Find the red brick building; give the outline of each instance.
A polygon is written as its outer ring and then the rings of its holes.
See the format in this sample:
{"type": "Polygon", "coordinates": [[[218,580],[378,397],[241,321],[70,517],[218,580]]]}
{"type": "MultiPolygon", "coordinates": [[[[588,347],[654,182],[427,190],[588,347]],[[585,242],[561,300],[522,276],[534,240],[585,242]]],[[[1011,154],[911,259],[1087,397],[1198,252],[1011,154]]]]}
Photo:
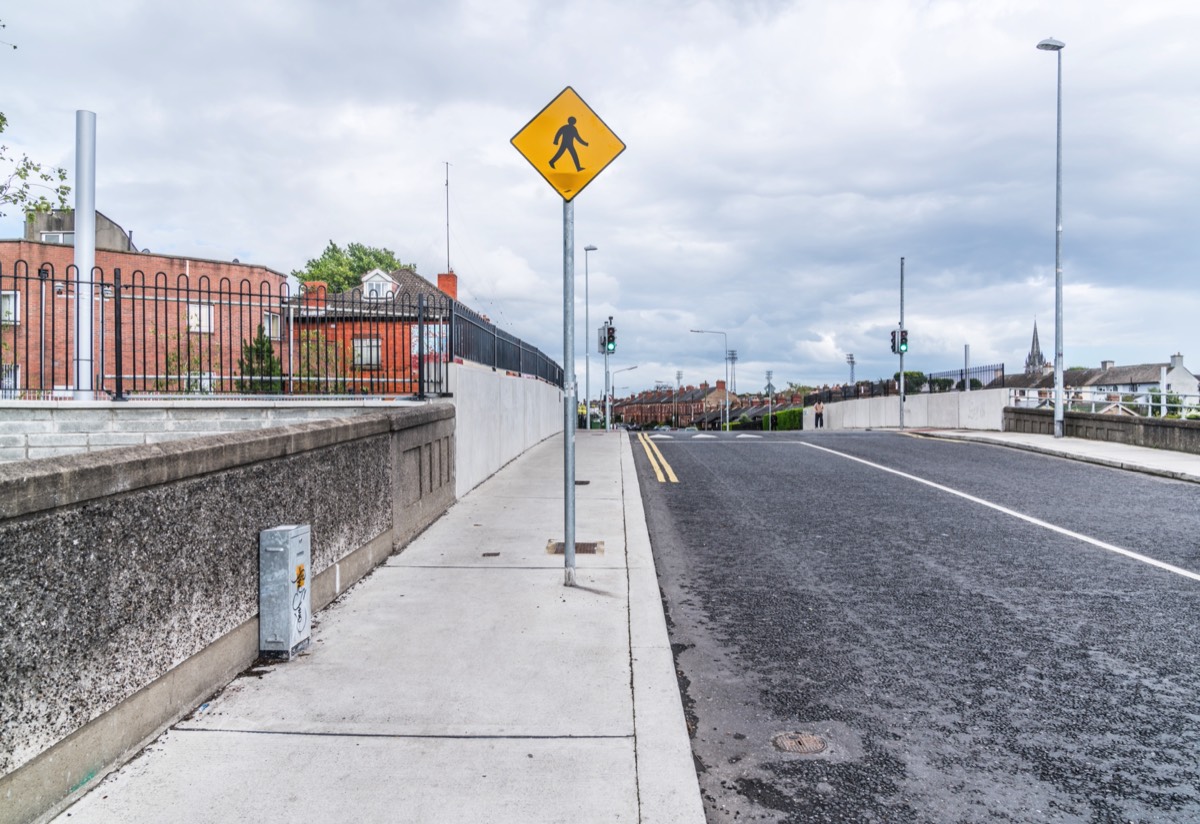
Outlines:
{"type": "Polygon", "coordinates": [[[50,242],[14,240],[0,242],[0,391],[23,390],[23,397],[45,396],[74,390],[75,304],[81,287],[91,293],[93,325],[93,389],[111,394],[116,380],[118,351],[127,391],[210,391],[215,374],[235,375],[243,344],[253,338],[260,323],[277,339],[282,327],[279,308],[288,295],[287,275],[262,266],[135,251],[96,248],[94,270],[81,281],[76,278],[73,246],[50,242]]]}

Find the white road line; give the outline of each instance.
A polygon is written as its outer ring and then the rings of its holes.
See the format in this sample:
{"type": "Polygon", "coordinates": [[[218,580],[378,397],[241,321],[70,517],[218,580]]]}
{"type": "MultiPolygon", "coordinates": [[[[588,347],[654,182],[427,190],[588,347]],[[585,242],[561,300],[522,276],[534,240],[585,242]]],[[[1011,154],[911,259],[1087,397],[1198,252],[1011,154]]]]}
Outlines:
{"type": "Polygon", "coordinates": [[[1047,522],[940,484],[851,455],[803,441],[804,446],[815,449],[853,461],[911,480],[1016,518],[1059,534],[1076,539],[1094,546],[1196,581],[1200,581],[1200,573],[1193,572],[1052,524],[1047,522]]]}

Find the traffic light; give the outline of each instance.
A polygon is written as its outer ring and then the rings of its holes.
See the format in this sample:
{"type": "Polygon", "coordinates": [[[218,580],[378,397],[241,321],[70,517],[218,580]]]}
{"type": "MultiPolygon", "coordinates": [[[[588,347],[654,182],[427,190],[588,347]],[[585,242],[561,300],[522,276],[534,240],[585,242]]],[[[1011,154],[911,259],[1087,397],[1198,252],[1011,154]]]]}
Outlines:
{"type": "Polygon", "coordinates": [[[908,330],[900,330],[899,341],[899,352],[903,353],[907,352],[909,347],[908,340],[908,330]]]}
{"type": "Polygon", "coordinates": [[[891,351],[896,354],[899,351],[897,347],[897,330],[891,330],[891,351]]]}
{"type": "Polygon", "coordinates": [[[610,325],[606,329],[605,352],[610,354],[616,351],[616,328],[610,325]]]}

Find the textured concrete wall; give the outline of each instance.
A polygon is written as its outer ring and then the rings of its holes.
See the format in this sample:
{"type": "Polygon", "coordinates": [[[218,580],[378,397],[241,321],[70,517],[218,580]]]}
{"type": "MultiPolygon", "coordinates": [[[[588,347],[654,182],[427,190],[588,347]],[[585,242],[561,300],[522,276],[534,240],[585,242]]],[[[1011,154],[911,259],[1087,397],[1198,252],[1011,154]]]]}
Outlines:
{"type": "Polygon", "coordinates": [[[420,406],[420,402],[371,400],[345,401],[302,400],[298,401],[234,401],[220,400],[134,401],[118,403],[107,401],[0,401],[0,462],[43,458],[97,451],[114,447],[151,444],[223,432],[249,431],[304,421],[369,414],[405,406],[420,406]]]}
{"type": "MultiPolygon", "coordinates": [[[[1120,443],[1196,454],[1200,454],[1200,422],[1196,421],[1095,414],[1067,411],[1064,416],[1064,433],[1067,437],[1120,443]]],[[[1048,409],[1005,408],[1004,413],[1004,431],[1010,431],[1054,435],[1053,411],[1048,409]]]]}
{"type": "Polygon", "coordinates": [[[0,464],[0,778],[0,822],[29,820],[83,787],[253,661],[257,651],[258,535],[263,528],[301,522],[312,525],[313,608],[317,609],[439,516],[454,501],[454,409],[447,403],[369,415],[51,459],[0,464]]]}
{"type": "MultiPolygon", "coordinates": [[[[977,429],[1000,431],[1004,423],[1004,407],[1008,397],[1007,389],[960,392],[907,394],[905,402],[905,426],[915,428],[977,429]]],[[[899,426],[899,401],[897,396],[889,396],[834,402],[825,405],[825,427],[831,429],[895,428],[899,426]]],[[[814,420],[811,406],[804,412],[804,429],[812,429],[814,420]]]]}

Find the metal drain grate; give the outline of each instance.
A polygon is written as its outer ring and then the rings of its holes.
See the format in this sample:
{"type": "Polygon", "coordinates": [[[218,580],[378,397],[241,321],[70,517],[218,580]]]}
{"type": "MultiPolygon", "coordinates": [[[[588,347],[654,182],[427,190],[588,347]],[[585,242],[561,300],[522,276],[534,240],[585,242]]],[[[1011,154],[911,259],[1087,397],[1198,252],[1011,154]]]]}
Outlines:
{"type": "MultiPolygon", "coordinates": [[[[604,554],[604,542],[580,542],[576,541],[575,550],[576,554],[604,554]]],[[[564,542],[558,542],[550,541],[547,545],[547,554],[558,555],[562,555],[566,552],[564,542]]]]}
{"type": "Polygon", "coordinates": [[[785,752],[800,754],[815,754],[824,751],[827,747],[826,741],[815,734],[800,732],[779,733],[772,737],[772,743],[778,749],[785,752]]]}

